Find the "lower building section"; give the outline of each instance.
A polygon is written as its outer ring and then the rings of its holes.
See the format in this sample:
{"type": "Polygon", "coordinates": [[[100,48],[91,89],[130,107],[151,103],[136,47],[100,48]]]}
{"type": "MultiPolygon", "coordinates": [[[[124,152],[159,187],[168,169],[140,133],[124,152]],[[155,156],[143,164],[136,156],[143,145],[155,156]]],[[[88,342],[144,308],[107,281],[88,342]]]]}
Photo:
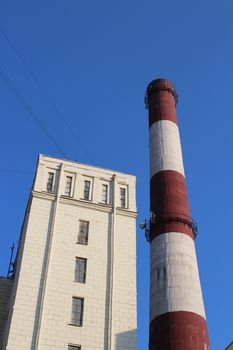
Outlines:
{"type": "Polygon", "coordinates": [[[150,332],[149,349],[152,350],[210,350],[208,334],[207,330],[206,321],[203,317],[197,314],[191,312],[183,311],[178,311],[174,312],[171,312],[160,315],[150,322],[150,332]]]}
{"type": "MultiPolygon", "coordinates": [[[[22,229],[17,257],[15,275],[8,316],[2,320],[6,323],[1,350],[102,350],[137,350],[136,339],[136,242],[135,177],[65,161],[41,156],[39,162],[22,229]]],[[[2,317],[1,312],[4,307],[0,305],[0,327],[2,317]]]]}
{"type": "Polygon", "coordinates": [[[10,296],[11,294],[13,284],[13,280],[5,277],[0,276],[0,349],[2,349],[2,347],[3,335],[6,324],[7,319],[9,311],[10,296]]]}

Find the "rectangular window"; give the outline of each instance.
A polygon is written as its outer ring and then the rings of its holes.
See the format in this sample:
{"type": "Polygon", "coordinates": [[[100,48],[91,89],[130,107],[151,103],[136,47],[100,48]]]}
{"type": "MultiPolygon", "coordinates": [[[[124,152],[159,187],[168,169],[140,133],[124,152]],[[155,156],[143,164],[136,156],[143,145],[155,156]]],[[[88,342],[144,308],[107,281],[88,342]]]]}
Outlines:
{"type": "Polygon", "coordinates": [[[52,192],[53,190],[54,174],[53,172],[49,172],[48,175],[47,185],[46,188],[47,192],[52,192]]]}
{"type": "Polygon", "coordinates": [[[86,180],[84,182],[84,198],[85,200],[89,200],[90,198],[90,188],[91,182],[86,180]]]}
{"type": "Polygon", "coordinates": [[[109,203],[108,202],[108,185],[104,184],[102,186],[102,202],[105,204],[109,203]]]}
{"type": "Polygon", "coordinates": [[[79,345],[68,345],[68,350],[81,350],[81,346],[79,345]]]}
{"type": "Polygon", "coordinates": [[[87,259],[83,258],[76,257],[75,269],[75,273],[74,278],[75,282],[84,283],[86,282],[86,273],[87,259]]]}
{"type": "Polygon", "coordinates": [[[84,298],[72,297],[72,306],[71,323],[74,325],[78,326],[82,326],[83,322],[83,316],[84,302],[84,298]]]}
{"type": "Polygon", "coordinates": [[[81,221],[80,219],[79,224],[79,228],[78,239],[78,243],[83,244],[87,244],[88,242],[89,225],[89,222],[85,221],[81,221]]]}
{"type": "Polygon", "coordinates": [[[124,188],[120,188],[120,207],[122,208],[126,208],[126,189],[124,188]]]}
{"type": "Polygon", "coordinates": [[[69,196],[70,198],[71,194],[72,182],[72,177],[70,176],[66,176],[66,177],[65,194],[64,192],[65,196],[69,196]]]}

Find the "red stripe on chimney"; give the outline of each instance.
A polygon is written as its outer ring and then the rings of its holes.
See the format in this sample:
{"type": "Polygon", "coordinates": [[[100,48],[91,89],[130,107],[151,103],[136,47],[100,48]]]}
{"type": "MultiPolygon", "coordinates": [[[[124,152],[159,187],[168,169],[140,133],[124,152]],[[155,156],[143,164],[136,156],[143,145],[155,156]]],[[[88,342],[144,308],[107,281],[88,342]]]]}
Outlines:
{"type": "Polygon", "coordinates": [[[161,79],[152,82],[148,85],[147,92],[147,101],[149,109],[149,127],[155,122],[161,120],[168,120],[172,121],[177,124],[177,120],[175,104],[174,99],[176,102],[177,98],[176,92],[171,82],[161,79]]]}
{"type": "Polygon", "coordinates": [[[174,312],[170,312],[159,316],[152,320],[150,324],[150,332],[149,349],[152,350],[156,349],[161,350],[210,350],[208,334],[206,323],[206,320],[201,316],[197,314],[191,312],[183,311],[178,311],[174,312]]]}
{"type": "Polygon", "coordinates": [[[152,239],[159,234],[167,232],[178,232],[185,233],[195,239],[192,228],[188,223],[191,222],[189,204],[187,194],[185,177],[177,171],[167,170],[155,174],[151,179],[150,184],[150,192],[151,196],[150,200],[151,206],[150,208],[152,213],[154,213],[157,224],[155,225],[152,224],[150,238],[152,239]]]}

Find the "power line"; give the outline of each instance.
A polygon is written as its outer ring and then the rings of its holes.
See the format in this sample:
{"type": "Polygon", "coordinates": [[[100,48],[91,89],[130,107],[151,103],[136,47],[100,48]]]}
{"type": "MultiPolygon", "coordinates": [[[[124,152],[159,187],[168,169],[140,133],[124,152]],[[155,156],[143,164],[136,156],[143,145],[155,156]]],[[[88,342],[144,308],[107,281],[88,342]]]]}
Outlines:
{"type": "Polygon", "coordinates": [[[0,171],[12,173],[25,174],[33,174],[33,172],[25,171],[21,170],[13,169],[4,168],[0,167],[0,171]]]}
{"type": "Polygon", "coordinates": [[[4,30],[0,24],[0,30],[3,36],[4,36],[8,43],[14,51],[25,67],[29,74],[43,94],[47,101],[66,126],[67,129],[75,140],[79,146],[88,157],[90,161],[92,161],[91,157],[89,153],[82,144],[77,136],[74,132],[72,128],[67,121],[63,115],[59,110],[55,104],[51,99],[39,80],[35,75],[29,65],[25,60],[19,51],[13,43],[9,38],[4,30]]]}
{"type": "Polygon", "coordinates": [[[64,157],[68,159],[68,157],[61,147],[60,146],[46,128],[42,123],[37,115],[26,102],[20,94],[17,89],[14,85],[13,83],[4,71],[0,65],[0,76],[5,83],[14,95],[22,105],[23,105],[25,109],[37,125],[44,133],[48,138],[64,157]]]}

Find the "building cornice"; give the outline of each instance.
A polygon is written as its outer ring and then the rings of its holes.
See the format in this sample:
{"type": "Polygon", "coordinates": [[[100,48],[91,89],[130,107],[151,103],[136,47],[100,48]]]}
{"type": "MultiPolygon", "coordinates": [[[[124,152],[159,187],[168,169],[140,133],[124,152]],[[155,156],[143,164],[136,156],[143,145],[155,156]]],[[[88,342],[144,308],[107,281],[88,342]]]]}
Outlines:
{"type": "MultiPolygon", "coordinates": [[[[112,206],[100,203],[93,203],[93,202],[80,199],[75,199],[71,197],[61,196],[59,200],[60,203],[76,206],[84,208],[87,208],[96,210],[109,213],[112,213],[113,209],[113,207],[112,206]]],[[[56,196],[55,195],[51,193],[45,192],[32,191],[32,197],[38,198],[51,201],[54,202],[56,198],[56,196]]],[[[119,215],[135,218],[137,217],[137,212],[122,208],[116,208],[116,213],[119,215]]]]}

